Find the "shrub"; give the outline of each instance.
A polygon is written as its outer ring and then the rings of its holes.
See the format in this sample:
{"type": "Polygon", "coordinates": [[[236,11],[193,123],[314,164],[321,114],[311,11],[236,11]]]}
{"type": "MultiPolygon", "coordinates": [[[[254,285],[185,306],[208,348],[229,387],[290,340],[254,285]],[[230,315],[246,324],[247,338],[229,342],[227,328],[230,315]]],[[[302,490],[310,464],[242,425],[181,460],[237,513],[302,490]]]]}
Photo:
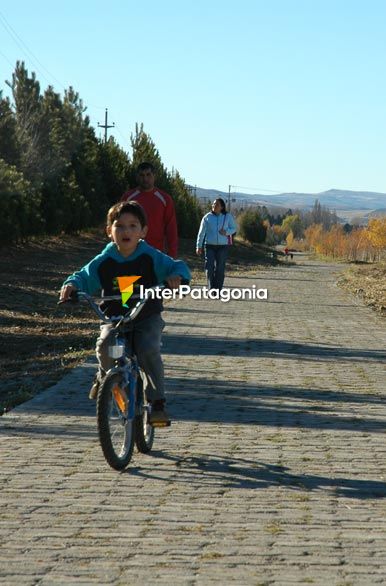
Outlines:
{"type": "Polygon", "coordinates": [[[246,240],[252,243],[262,243],[265,241],[267,233],[267,227],[260,215],[258,211],[252,210],[245,210],[238,218],[239,232],[242,237],[246,240]]]}

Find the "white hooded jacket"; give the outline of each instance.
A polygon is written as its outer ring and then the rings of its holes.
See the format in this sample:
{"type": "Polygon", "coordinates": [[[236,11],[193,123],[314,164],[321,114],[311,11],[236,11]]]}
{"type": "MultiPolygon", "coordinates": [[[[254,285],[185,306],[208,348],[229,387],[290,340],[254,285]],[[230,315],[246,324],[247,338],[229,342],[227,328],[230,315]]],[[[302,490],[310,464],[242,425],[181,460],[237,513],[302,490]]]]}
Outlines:
{"type": "Polygon", "coordinates": [[[202,218],[197,238],[196,248],[200,250],[203,246],[204,240],[207,245],[229,245],[228,238],[237,231],[237,226],[233,216],[229,213],[221,213],[217,215],[213,212],[209,212],[202,218]],[[226,234],[225,236],[219,233],[221,229],[225,230],[226,234]]]}

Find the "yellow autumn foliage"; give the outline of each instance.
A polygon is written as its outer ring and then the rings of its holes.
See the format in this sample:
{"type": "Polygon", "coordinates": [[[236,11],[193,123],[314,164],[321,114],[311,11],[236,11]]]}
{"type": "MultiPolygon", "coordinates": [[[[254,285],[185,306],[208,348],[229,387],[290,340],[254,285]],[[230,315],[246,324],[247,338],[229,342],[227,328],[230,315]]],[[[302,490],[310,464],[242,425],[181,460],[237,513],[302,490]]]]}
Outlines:
{"type": "Polygon", "coordinates": [[[312,225],[305,230],[305,241],[308,248],[320,254],[350,260],[374,261],[380,259],[386,251],[386,216],[379,218],[370,219],[367,227],[359,228],[354,228],[351,232],[346,233],[340,224],[335,224],[327,231],[319,224],[312,225]]]}

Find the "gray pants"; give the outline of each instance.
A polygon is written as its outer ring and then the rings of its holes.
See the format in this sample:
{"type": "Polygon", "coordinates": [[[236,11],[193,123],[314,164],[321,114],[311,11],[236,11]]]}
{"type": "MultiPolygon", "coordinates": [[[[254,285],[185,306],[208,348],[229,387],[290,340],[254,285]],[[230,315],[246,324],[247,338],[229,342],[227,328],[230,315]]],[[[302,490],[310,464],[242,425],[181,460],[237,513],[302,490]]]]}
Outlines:
{"type": "MultiPolygon", "coordinates": [[[[139,365],[146,375],[147,381],[146,393],[148,400],[153,401],[161,399],[165,400],[164,385],[164,371],[163,364],[160,352],[162,331],[165,324],[160,314],[154,314],[143,320],[134,324],[134,333],[133,337],[135,352],[139,365]]],[[[96,354],[99,365],[99,369],[98,378],[101,379],[108,370],[114,366],[114,359],[110,358],[108,354],[108,347],[111,342],[112,326],[109,324],[102,324],[99,337],[96,343],[96,354]]]]}

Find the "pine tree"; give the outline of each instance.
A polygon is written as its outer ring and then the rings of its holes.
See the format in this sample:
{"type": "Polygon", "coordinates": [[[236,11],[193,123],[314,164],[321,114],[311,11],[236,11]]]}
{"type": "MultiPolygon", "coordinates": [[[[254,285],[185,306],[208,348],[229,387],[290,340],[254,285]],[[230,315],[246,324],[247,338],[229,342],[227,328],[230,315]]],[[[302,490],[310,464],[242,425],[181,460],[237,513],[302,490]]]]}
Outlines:
{"type": "Polygon", "coordinates": [[[4,244],[14,241],[24,240],[30,235],[39,233],[44,227],[44,222],[40,213],[40,195],[15,167],[7,164],[3,159],[0,159],[0,217],[1,223],[0,238],[0,242],[4,244]]]}
{"type": "Polygon", "coordinates": [[[135,127],[135,134],[131,136],[131,145],[133,151],[131,165],[130,182],[133,187],[136,183],[136,180],[135,176],[137,167],[140,163],[147,162],[152,163],[155,169],[156,175],[157,186],[167,191],[168,185],[168,176],[167,171],[162,162],[159,152],[150,136],[143,130],[143,124],[138,125],[138,122],[135,127]]]}
{"type": "Polygon", "coordinates": [[[30,78],[23,62],[18,61],[14,72],[12,76],[12,82],[9,84],[12,90],[15,113],[17,142],[20,146],[20,167],[23,175],[35,185],[38,184],[45,165],[42,144],[43,139],[42,134],[43,115],[42,117],[42,97],[40,93],[40,86],[33,72],[30,78]]]}
{"type": "Polygon", "coordinates": [[[133,150],[130,177],[132,186],[135,185],[135,173],[138,165],[143,162],[149,162],[153,164],[156,172],[156,183],[159,188],[164,190],[170,194],[174,200],[176,212],[179,236],[184,237],[195,237],[199,226],[201,212],[197,202],[189,192],[182,178],[177,171],[173,170],[170,174],[163,164],[159,153],[153,141],[143,128],[143,124],[140,125],[136,124],[135,133],[131,138],[131,142],[133,150]]]}
{"type": "Polygon", "coordinates": [[[12,111],[9,98],[2,98],[2,93],[0,90],[0,158],[10,165],[18,166],[20,163],[20,151],[16,131],[16,122],[14,114],[12,111]]]}
{"type": "Polygon", "coordinates": [[[130,182],[131,170],[130,162],[127,154],[115,141],[111,136],[106,143],[100,141],[98,151],[98,167],[100,171],[104,194],[105,199],[112,205],[118,201],[126,190],[130,182]]]}

